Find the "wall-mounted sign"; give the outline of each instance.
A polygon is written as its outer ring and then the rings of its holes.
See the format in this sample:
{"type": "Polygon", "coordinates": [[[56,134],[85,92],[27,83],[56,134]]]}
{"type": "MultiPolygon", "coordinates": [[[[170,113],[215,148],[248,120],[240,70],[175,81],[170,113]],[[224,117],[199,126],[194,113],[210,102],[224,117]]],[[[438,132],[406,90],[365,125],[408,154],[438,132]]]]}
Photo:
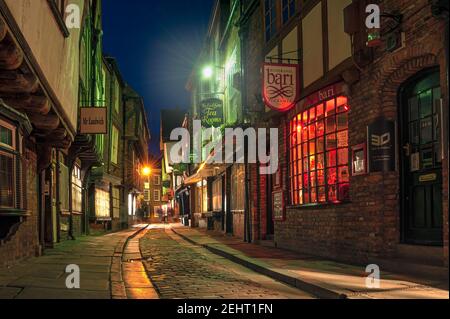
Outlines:
{"type": "Polygon", "coordinates": [[[369,172],[387,172],[396,170],[396,122],[390,121],[383,117],[381,117],[368,126],[369,164],[369,172]]]}
{"type": "Polygon", "coordinates": [[[273,215],[273,219],[276,221],[285,221],[286,215],[286,211],[284,199],[284,195],[282,190],[277,191],[273,192],[272,202],[273,208],[272,206],[273,215]]]}
{"type": "Polygon", "coordinates": [[[428,182],[433,182],[437,180],[437,175],[436,173],[432,173],[432,174],[423,175],[419,177],[419,182],[423,183],[428,182]]]}
{"type": "Polygon", "coordinates": [[[287,64],[275,64],[265,63],[263,66],[263,95],[264,103],[270,108],[277,111],[284,112],[288,111],[294,107],[298,101],[300,96],[299,65],[287,64]]]}
{"type": "Polygon", "coordinates": [[[107,134],[107,108],[91,107],[93,108],[80,108],[80,134],[107,134]]]}
{"type": "Polygon", "coordinates": [[[223,123],[224,119],[223,112],[223,101],[220,99],[214,98],[204,100],[200,103],[201,115],[202,127],[220,127],[223,123]]]}
{"type": "Polygon", "coordinates": [[[313,106],[326,101],[338,95],[344,94],[345,90],[344,83],[340,82],[333,85],[331,85],[320,90],[312,94],[305,99],[305,107],[313,106]]]}

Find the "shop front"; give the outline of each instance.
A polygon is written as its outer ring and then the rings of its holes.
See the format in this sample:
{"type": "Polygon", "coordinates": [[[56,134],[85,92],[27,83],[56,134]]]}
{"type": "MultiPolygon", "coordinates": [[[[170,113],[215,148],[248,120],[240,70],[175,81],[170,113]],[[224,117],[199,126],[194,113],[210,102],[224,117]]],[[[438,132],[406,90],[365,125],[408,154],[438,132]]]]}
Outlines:
{"type": "Polygon", "coordinates": [[[284,115],[280,130],[284,135],[285,144],[280,146],[280,167],[283,184],[281,193],[272,188],[272,195],[283,196],[271,202],[275,226],[275,244],[280,247],[338,260],[359,263],[375,262],[381,265],[387,265],[390,258],[397,258],[405,262],[418,261],[427,265],[445,266],[448,218],[443,209],[448,206],[445,177],[445,115],[441,85],[442,73],[438,67],[431,66],[409,71],[394,83],[384,87],[386,95],[381,96],[382,103],[376,103],[379,96],[371,96],[362,90],[362,81],[349,90],[345,83],[338,83],[324,88],[299,102],[295,108],[284,115]]]}

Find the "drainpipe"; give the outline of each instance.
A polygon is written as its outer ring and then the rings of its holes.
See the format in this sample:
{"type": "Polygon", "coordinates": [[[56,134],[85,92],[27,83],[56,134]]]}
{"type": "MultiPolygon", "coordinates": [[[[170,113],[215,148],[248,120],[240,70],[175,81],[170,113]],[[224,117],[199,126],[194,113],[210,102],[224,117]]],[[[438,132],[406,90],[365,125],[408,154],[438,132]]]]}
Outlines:
{"type": "MultiPolygon", "coordinates": [[[[253,239],[252,230],[252,215],[250,209],[250,182],[251,182],[249,169],[248,154],[248,140],[246,143],[244,139],[245,153],[245,196],[244,219],[244,238],[246,242],[251,243],[253,239]]],[[[242,118],[241,122],[245,122],[248,118],[248,113],[246,88],[245,84],[246,80],[246,74],[245,70],[246,60],[244,56],[245,48],[245,38],[247,34],[246,27],[242,28],[242,25],[239,25],[239,31],[238,29],[240,44],[240,62],[241,82],[240,84],[241,88],[241,92],[242,118]]],[[[242,0],[241,0],[239,4],[240,8],[240,16],[244,15],[244,4],[242,0]]],[[[250,123],[244,123],[246,127],[250,123]]]]}

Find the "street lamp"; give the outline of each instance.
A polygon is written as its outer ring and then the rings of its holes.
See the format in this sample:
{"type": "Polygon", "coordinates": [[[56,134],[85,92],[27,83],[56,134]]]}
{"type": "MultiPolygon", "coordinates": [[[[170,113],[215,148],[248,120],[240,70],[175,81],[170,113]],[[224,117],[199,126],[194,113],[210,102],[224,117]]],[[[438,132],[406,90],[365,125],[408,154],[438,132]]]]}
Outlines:
{"type": "Polygon", "coordinates": [[[210,66],[205,66],[202,71],[203,78],[206,79],[210,79],[213,75],[214,71],[213,73],[213,68],[210,66]]]}

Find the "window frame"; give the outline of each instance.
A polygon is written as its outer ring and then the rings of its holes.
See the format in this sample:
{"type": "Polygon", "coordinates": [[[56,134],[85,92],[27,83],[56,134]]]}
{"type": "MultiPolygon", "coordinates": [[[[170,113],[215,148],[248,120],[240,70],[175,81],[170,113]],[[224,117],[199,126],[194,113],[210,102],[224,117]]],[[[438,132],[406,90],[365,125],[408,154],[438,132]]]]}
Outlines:
{"type": "Polygon", "coordinates": [[[289,202],[292,207],[300,207],[343,204],[350,201],[351,169],[351,162],[350,157],[351,149],[349,143],[349,129],[348,116],[350,109],[347,96],[340,94],[309,106],[289,119],[287,150],[288,168],[289,174],[288,178],[289,202]],[[346,146],[339,146],[339,133],[347,132],[346,146]],[[339,116],[347,115],[346,128],[339,130],[339,116]],[[335,135],[335,147],[328,148],[327,141],[327,137],[335,135]],[[334,111],[329,116],[327,113],[327,105],[334,100],[334,111]],[[334,129],[328,131],[327,119],[334,118],[334,129]],[[335,182],[331,184],[328,179],[329,172],[335,170],[335,182]],[[317,168],[317,156],[322,156],[323,168],[317,168]],[[328,155],[335,153],[334,164],[328,164],[328,155]],[[347,178],[340,182],[340,171],[345,172],[345,167],[347,171],[347,178]],[[323,132],[320,136],[317,130],[321,121],[323,124],[323,132]],[[317,114],[320,106],[323,108],[323,117],[319,118],[317,114]],[[339,153],[345,159],[345,153],[347,159],[346,164],[341,163],[339,153]],[[310,130],[312,124],[314,127],[314,137],[310,138],[310,130]],[[319,184],[319,170],[323,175],[323,183],[319,184]],[[335,194],[335,199],[330,197],[330,191],[334,188],[335,194]],[[322,140],[323,149],[318,151],[319,140],[322,140]],[[325,196],[325,200],[319,200],[322,194],[321,190],[323,190],[325,196]],[[345,99],[345,103],[339,104],[338,99],[345,99]],[[311,121],[310,116],[314,113],[315,120],[311,121]],[[314,153],[311,152],[312,141],[314,144],[314,153]],[[306,129],[307,139],[304,139],[304,129],[306,129]],[[299,138],[298,134],[299,127],[302,130],[299,138]],[[342,111],[338,111],[339,107],[345,109],[342,111]],[[307,148],[307,156],[303,155],[307,148]],[[305,120],[305,113],[308,115],[305,120]],[[308,184],[305,189],[305,182],[308,184]],[[293,143],[295,135],[295,145],[293,143]],[[305,180],[306,175],[309,178],[305,180]],[[312,187],[312,181],[315,183],[312,187]],[[344,197],[340,196],[345,193],[344,197]],[[301,152],[301,156],[297,155],[301,152]]]}
{"type": "Polygon", "coordinates": [[[263,17],[264,35],[266,43],[273,39],[279,30],[278,22],[279,20],[279,12],[278,14],[280,1],[274,0],[263,0],[263,17]],[[267,24],[267,17],[270,16],[271,20],[269,24],[267,24]],[[268,1],[271,6],[271,7],[268,11],[267,7],[268,1]],[[271,19],[274,18],[274,20],[271,19]]]}
{"type": "Polygon", "coordinates": [[[83,209],[82,205],[82,193],[83,191],[82,186],[81,173],[81,169],[79,165],[75,164],[72,171],[72,188],[71,186],[72,194],[72,208],[73,212],[78,213],[82,213],[83,209]],[[80,209],[78,211],[78,204],[80,209]],[[79,202],[77,199],[81,199],[79,202]]]}
{"type": "Polygon", "coordinates": [[[212,182],[212,187],[213,207],[213,211],[218,212],[224,211],[223,210],[223,181],[222,177],[221,177],[216,180],[212,182]]]}
{"type": "Polygon", "coordinates": [[[119,146],[120,136],[120,132],[116,125],[112,125],[111,144],[111,149],[110,160],[112,164],[117,165],[119,164],[119,146]]]}
{"type": "Polygon", "coordinates": [[[281,24],[284,26],[288,24],[296,14],[298,11],[298,7],[299,5],[297,0],[281,0],[280,7],[281,24]],[[288,16],[286,20],[284,20],[284,11],[285,7],[288,11],[288,16]],[[291,7],[289,7],[293,4],[294,5],[293,12],[291,12],[291,7]],[[287,5],[284,5],[284,1],[288,2],[287,3],[287,5]]]}
{"type": "Polygon", "coordinates": [[[19,199],[17,197],[20,185],[17,183],[23,183],[22,178],[18,181],[18,165],[21,160],[20,156],[21,152],[19,149],[20,146],[17,139],[18,135],[18,127],[11,123],[7,121],[0,118],[0,126],[6,129],[11,131],[11,145],[5,144],[0,142],[0,155],[9,158],[12,162],[12,183],[11,187],[12,191],[12,206],[2,206],[0,203],[0,209],[21,209],[19,206],[24,205],[24,201],[21,197],[19,205],[18,205],[19,199]]]}
{"type": "Polygon", "coordinates": [[[153,192],[153,201],[156,202],[161,202],[161,190],[157,189],[154,189],[153,192]],[[156,195],[157,193],[157,197],[156,195]]]}
{"type": "Polygon", "coordinates": [[[154,175],[153,177],[153,181],[155,186],[161,186],[162,182],[161,184],[161,176],[159,175],[154,175]]]}

